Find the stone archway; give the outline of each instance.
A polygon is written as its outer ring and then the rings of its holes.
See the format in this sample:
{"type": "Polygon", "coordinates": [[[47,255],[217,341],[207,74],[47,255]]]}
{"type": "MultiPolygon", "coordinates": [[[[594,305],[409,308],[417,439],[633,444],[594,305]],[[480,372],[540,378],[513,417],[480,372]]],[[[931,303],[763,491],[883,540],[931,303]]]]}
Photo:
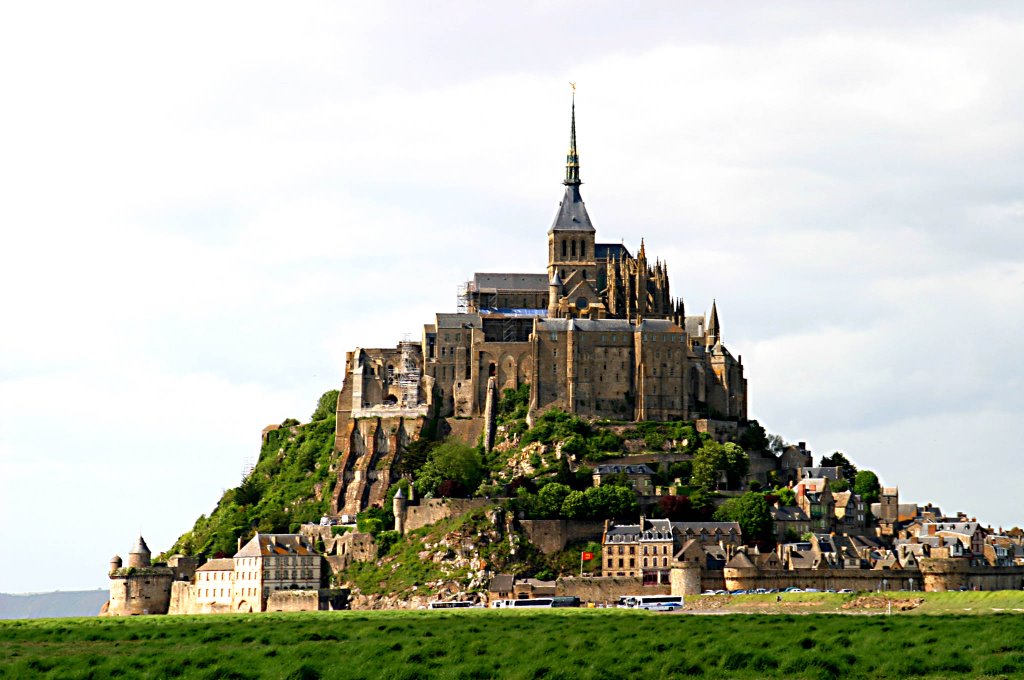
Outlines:
{"type": "Polygon", "coordinates": [[[238,605],[237,610],[240,613],[252,613],[253,611],[252,606],[248,604],[246,600],[241,600],[238,605]]]}

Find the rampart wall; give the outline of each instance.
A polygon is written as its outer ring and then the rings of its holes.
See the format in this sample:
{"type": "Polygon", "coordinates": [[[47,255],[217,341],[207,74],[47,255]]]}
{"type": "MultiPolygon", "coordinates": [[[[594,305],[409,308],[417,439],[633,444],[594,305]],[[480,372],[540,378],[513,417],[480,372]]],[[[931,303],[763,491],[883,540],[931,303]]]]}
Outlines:
{"type": "Polygon", "coordinates": [[[551,554],[562,550],[569,544],[577,541],[592,540],[601,540],[605,524],[601,521],[538,520],[520,520],[519,524],[523,531],[532,543],[544,554],[551,554]]]}
{"type": "Polygon", "coordinates": [[[474,510],[486,508],[496,503],[496,499],[472,499],[437,498],[422,500],[415,504],[409,504],[407,508],[406,533],[451,517],[460,515],[474,510]]]}
{"type": "Polygon", "coordinates": [[[279,590],[271,593],[267,601],[266,612],[283,612],[316,611],[320,609],[320,598],[317,590],[279,590]]]}
{"type": "Polygon", "coordinates": [[[639,594],[652,595],[672,594],[670,584],[654,586],[644,586],[641,577],[561,577],[556,582],[556,596],[578,596],[582,602],[591,602],[607,604],[615,604],[620,597],[639,594]]]}

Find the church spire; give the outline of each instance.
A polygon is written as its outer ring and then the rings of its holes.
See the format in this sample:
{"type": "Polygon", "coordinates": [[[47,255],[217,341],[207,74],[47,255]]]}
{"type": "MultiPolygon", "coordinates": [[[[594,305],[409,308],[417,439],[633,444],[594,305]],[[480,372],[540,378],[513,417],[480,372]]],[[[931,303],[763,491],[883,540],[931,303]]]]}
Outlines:
{"type": "Polygon", "coordinates": [[[711,310],[710,317],[708,321],[706,333],[710,344],[716,344],[720,339],[720,328],[716,302],[714,299],[711,310]]]}
{"type": "Polygon", "coordinates": [[[571,132],[569,149],[567,154],[566,169],[566,177],[563,183],[568,186],[574,185],[577,186],[581,184],[579,173],[579,160],[576,143],[575,108],[575,83],[571,83],[573,92],[572,97],[571,132]]]}

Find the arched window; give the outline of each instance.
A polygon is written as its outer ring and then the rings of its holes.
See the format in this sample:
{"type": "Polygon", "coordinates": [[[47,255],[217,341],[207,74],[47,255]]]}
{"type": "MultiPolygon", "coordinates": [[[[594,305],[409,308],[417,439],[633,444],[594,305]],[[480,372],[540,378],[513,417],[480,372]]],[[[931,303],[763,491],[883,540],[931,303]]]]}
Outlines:
{"type": "Polygon", "coordinates": [[[576,257],[577,252],[576,245],[576,241],[574,238],[571,242],[571,253],[572,257],[576,257]]]}
{"type": "Polygon", "coordinates": [[[561,255],[564,259],[567,255],[567,242],[566,240],[562,240],[561,245],[561,255]]]}
{"type": "Polygon", "coordinates": [[[586,254],[586,241],[584,240],[580,242],[580,256],[585,258],[586,254]]]}

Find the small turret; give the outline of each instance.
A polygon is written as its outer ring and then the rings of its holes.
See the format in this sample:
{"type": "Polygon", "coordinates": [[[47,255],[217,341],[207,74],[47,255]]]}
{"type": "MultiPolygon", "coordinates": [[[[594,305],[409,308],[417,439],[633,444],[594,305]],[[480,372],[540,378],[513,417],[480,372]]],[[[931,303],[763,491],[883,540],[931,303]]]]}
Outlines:
{"type": "Polygon", "coordinates": [[[121,568],[122,568],[123,564],[122,558],[116,554],[110,559],[108,574],[112,573],[121,568]]]}
{"type": "Polygon", "coordinates": [[[144,539],[140,534],[135,547],[129,552],[128,559],[128,566],[136,568],[149,567],[151,564],[151,552],[144,539]]]}
{"type": "Polygon", "coordinates": [[[548,318],[553,318],[557,317],[559,298],[560,300],[563,284],[556,269],[549,283],[548,318]]]}
{"type": "Polygon", "coordinates": [[[393,499],[393,511],[395,522],[395,530],[400,534],[404,534],[407,514],[407,500],[400,486],[393,499]]]}

